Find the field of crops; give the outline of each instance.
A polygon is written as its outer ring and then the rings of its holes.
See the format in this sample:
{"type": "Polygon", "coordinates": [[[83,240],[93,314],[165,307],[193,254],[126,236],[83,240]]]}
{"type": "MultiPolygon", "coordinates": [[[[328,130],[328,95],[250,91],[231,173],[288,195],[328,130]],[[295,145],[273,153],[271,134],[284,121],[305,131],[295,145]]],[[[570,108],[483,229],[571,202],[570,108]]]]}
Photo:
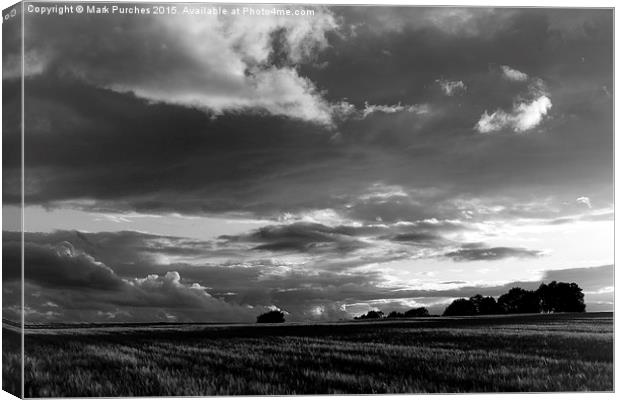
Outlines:
{"type": "Polygon", "coordinates": [[[89,396],[283,394],[458,392],[577,391],[613,391],[613,317],[611,313],[571,314],[453,318],[431,318],[411,320],[322,324],[240,325],[219,326],[207,325],[62,328],[30,328],[26,333],[25,395],[31,397],[89,396]]]}

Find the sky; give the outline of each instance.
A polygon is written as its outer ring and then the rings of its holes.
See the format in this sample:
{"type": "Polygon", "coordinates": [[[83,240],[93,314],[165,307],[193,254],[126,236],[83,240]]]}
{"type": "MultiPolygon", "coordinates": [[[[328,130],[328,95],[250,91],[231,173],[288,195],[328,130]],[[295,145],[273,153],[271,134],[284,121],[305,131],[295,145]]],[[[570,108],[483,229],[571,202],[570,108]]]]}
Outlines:
{"type": "MultiPolygon", "coordinates": [[[[281,309],[291,321],[348,319],[372,309],[387,311],[424,307],[439,315],[453,299],[478,294],[496,297],[516,286],[532,290],[551,280],[576,282],[583,288],[588,311],[613,309],[613,11],[602,9],[429,8],[411,7],[314,6],[312,16],[112,15],[26,15],[24,60],[25,82],[25,197],[25,322],[252,322],[262,311],[281,309]]],[[[6,316],[18,315],[14,300],[20,290],[20,241],[18,217],[20,211],[19,154],[20,122],[16,115],[4,115],[3,194],[3,292],[6,316]]],[[[17,107],[20,89],[19,46],[3,46],[4,107],[17,107]]],[[[18,37],[6,28],[5,44],[18,37]]]]}

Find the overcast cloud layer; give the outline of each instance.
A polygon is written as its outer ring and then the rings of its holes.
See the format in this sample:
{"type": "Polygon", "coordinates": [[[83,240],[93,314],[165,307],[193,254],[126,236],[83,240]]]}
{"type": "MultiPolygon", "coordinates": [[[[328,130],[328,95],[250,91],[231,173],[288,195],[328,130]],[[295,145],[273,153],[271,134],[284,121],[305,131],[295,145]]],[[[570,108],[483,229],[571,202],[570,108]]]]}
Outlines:
{"type": "MultiPolygon", "coordinates": [[[[317,7],[315,17],[241,17],[179,16],[172,18],[86,15],[57,18],[29,15],[26,20],[26,231],[26,321],[252,321],[259,312],[276,307],[287,311],[293,320],[346,318],[374,307],[403,310],[421,304],[438,313],[456,296],[499,295],[513,284],[529,289],[551,279],[575,281],[585,289],[588,310],[610,309],[613,299],[612,186],[613,128],[612,14],[610,10],[317,7]]],[[[3,169],[5,211],[14,212],[20,203],[18,154],[5,153],[3,169]]],[[[15,64],[17,49],[5,46],[3,82],[7,106],[18,99],[20,79],[7,68],[15,64]]],[[[19,118],[3,118],[4,149],[19,146],[19,118]]],[[[5,232],[4,265],[18,263],[18,239],[5,232]]],[[[17,292],[19,272],[5,267],[5,297],[17,292]]]]}

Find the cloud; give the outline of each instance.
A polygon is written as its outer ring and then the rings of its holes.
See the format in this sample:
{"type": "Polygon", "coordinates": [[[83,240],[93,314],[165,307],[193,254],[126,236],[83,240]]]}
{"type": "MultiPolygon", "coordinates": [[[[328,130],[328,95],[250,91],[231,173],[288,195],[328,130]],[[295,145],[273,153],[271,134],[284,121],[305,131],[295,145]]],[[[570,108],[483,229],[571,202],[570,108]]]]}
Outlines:
{"type": "Polygon", "coordinates": [[[444,79],[437,79],[436,81],[446,96],[451,96],[463,93],[467,90],[467,86],[465,85],[463,81],[451,81],[444,79]]]}
{"type": "Polygon", "coordinates": [[[341,101],[341,102],[331,105],[332,115],[341,122],[351,119],[358,120],[362,120],[374,114],[394,114],[406,112],[407,113],[412,113],[416,115],[430,114],[430,106],[427,104],[412,105],[402,104],[401,102],[392,105],[370,104],[366,101],[363,108],[358,109],[352,104],[346,101],[341,101]]]}
{"type": "Polygon", "coordinates": [[[565,282],[575,282],[586,291],[595,292],[613,285],[614,265],[605,265],[603,266],[581,268],[572,268],[546,271],[543,276],[543,281],[548,282],[555,280],[565,282]]]}
{"type": "MultiPolygon", "coordinates": [[[[277,306],[290,312],[293,320],[317,319],[330,320],[347,317],[338,304],[327,299],[341,291],[346,295],[354,286],[367,286],[380,277],[373,273],[360,274],[297,270],[283,267],[282,262],[258,261],[244,265],[205,266],[195,267],[184,265],[177,266],[151,264],[144,266],[152,271],[162,270],[167,272],[151,272],[142,276],[122,277],[109,267],[82,250],[84,243],[72,243],[64,241],[55,246],[41,243],[52,241],[60,236],[68,236],[72,232],[56,232],[52,234],[28,234],[26,249],[26,291],[27,323],[50,322],[94,322],[115,321],[119,322],[188,321],[251,322],[259,314],[270,307],[277,306]],[[288,289],[316,287],[329,291],[292,301],[287,294],[288,289]],[[183,275],[196,277],[189,280],[183,279],[183,275]]],[[[116,233],[87,234],[82,234],[94,249],[102,252],[116,233]]],[[[18,241],[9,243],[3,248],[3,264],[6,268],[15,259],[19,258],[20,248],[18,241]]],[[[2,268],[7,291],[13,283],[19,284],[20,274],[19,267],[8,271],[2,268]]],[[[9,309],[14,302],[5,302],[5,313],[15,316],[9,309]]],[[[107,250],[112,252],[123,243],[119,241],[107,250]]],[[[141,267],[130,262],[136,273],[141,267]]]]}
{"type": "Polygon", "coordinates": [[[438,221],[430,222],[420,221],[412,224],[361,224],[328,226],[316,223],[296,222],[290,224],[268,225],[246,234],[220,236],[220,247],[232,247],[246,244],[238,251],[266,251],[286,253],[303,253],[315,257],[304,262],[306,266],[310,265],[323,269],[346,269],[369,263],[373,260],[384,261],[409,257],[417,254],[423,245],[425,254],[451,243],[442,237],[441,233],[464,228],[438,221]]]}
{"type": "Polygon", "coordinates": [[[399,102],[398,104],[390,105],[372,105],[367,102],[365,102],[364,108],[361,112],[361,118],[365,118],[372,114],[377,113],[392,114],[401,112],[405,112],[419,114],[427,114],[429,111],[429,105],[403,105],[399,102]]]}
{"type": "Polygon", "coordinates": [[[418,7],[414,9],[407,7],[376,7],[371,10],[351,7],[345,11],[347,16],[354,21],[362,21],[361,26],[352,24],[351,29],[353,35],[363,28],[381,33],[388,32],[405,32],[409,30],[431,30],[446,35],[469,38],[473,37],[493,35],[504,26],[513,13],[512,11],[497,12],[493,9],[480,8],[436,7],[418,7]]]}
{"type": "MultiPolygon", "coordinates": [[[[86,322],[100,320],[104,315],[107,319],[111,314],[98,314],[112,307],[124,310],[115,320],[130,321],[150,321],[167,320],[163,315],[173,316],[179,320],[208,321],[212,320],[225,321],[252,320],[256,311],[243,305],[229,303],[211,296],[202,285],[195,282],[184,282],[177,271],[170,271],[160,274],[150,274],[145,277],[121,278],[113,269],[76,247],[70,242],[64,241],[56,245],[41,244],[26,242],[24,250],[25,278],[27,297],[26,305],[34,310],[54,304],[54,313],[31,313],[27,318],[27,323],[39,322],[50,319],[60,320],[64,322],[86,322]]],[[[3,245],[3,265],[14,265],[13,260],[20,257],[20,247],[18,242],[3,245]]],[[[19,278],[19,268],[15,268],[3,275],[8,283],[19,278]]]]}
{"type": "MultiPolygon", "coordinates": [[[[80,233],[58,231],[50,234],[32,233],[26,234],[26,305],[29,310],[26,322],[60,321],[64,322],[89,321],[251,321],[264,310],[276,306],[290,313],[290,321],[317,320],[334,320],[351,317],[356,308],[351,304],[370,303],[381,308],[403,306],[416,302],[430,305],[453,297],[468,297],[477,293],[498,296],[514,286],[535,290],[541,281],[517,282],[494,286],[481,286],[463,281],[441,281],[457,287],[418,290],[389,279],[381,269],[356,268],[375,262],[386,261],[386,252],[375,260],[367,257],[354,261],[349,268],[329,270],[325,263],[331,258],[344,259],[329,253],[315,264],[304,260],[291,264],[283,256],[256,257],[245,261],[210,263],[206,257],[203,264],[159,264],[155,258],[141,256],[157,243],[172,242],[170,238],[134,233],[133,237],[127,233],[80,233]],[[125,262],[113,261],[112,253],[119,253],[125,262]],[[138,254],[130,257],[131,250],[138,254]]],[[[386,235],[386,227],[344,227],[294,226],[289,228],[275,226],[262,232],[252,231],[247,235],[257,235],[256,240],[280,239],[285,232],[297,233],[301,240],[325,240],[333,235],[368,239],[370,235],[386,235]]],[[[612,265],[600,268],[548,271],[543,274],[543,280],[575,281],[588,292],[586,299],[608,301],[612,265]]],[[[19,263],[11,269],[20,254],[19,234],[4,233],[6,238],[3,248],[3,278],[6,291],[21,287],[19,263]]],[[[537,252],[519,248],[482,248],[472,245],[462,247],[459,253],[448,256],[462,261],[478,259],[489,260],[505,257],[535,257],[537,252]]],[[[8,292],[4,309],[10,314],[12,295],[8,292]]],[[[375,243],[389,252],[389,242],[375,243]]],[[[180,243],[188,239],[176,238],[175,242],[180,243]]],[[[155,246],[154,253],[163,250],[155,246]]]]}
{"type": "MultiPolygon", "coordinates": [[[[602,210],[594,210],[590,213],[559,218],[551,219],[547,221],[548,224],[553,225],[557,225],[573,223],[581,221],[593,222],[604,221],[612,222],[615,216],[614,212],[610,212],[604,209],[602,210]]],[[[576,201],[577,204],[584,205],[587,207],[587,204],[582,201],[578,202],[576,201]]]]}
{"type": "Polygon", "coordinates": [[[591,202],[589,198],[590,197],[581,196],[583,197],[578,197],[576,200],[577,203],[582,204],[586,206],[590,209],[592,208],[591,202]]]}
{"type": "MultiPolygon", "coordinates": [[[[174,264],[179,263],[194,264],[198,261],[202,262],[209,257],[215,258],[221,256],[221,252],[217,249],[212,241],[161,235],[155,235],[142,232],[127,231],[105,232],[86,232],[57,230],[51,233],[40,233],[28,232],[25,237],[27,242],[37,246],[53,247],[57,253],[70,254],[86,254],[96,259],[106,265],[115,265],[115,273],[123,277],[128,277],[147,272],[133,268],[145,263],[152,264],[174,264]]],[[[7,232],[8,237],[13,237],[7,232]]]]}
{"type": "Polygon", "coordinates": [[[481,133],[489,133],[498,131],[504,129],[511,129],[515,132],[523,132],[534,128],[539,125],[547,114],[552,105],[551,100],[545,94],[529,102],[517,102],[509,113],[499,109],[489,115],[486,110],[474,128],[481,133]]]}
{"type": "Polygon", "coordinates": [[[464,249],[462,248],[456,251],[446,253],[445,256],[451,258],[455,261],[465,261],[496,260],[515,257],[516,258],[530,258],[542,256],[543,252],[536,250],[531,250],[522,248],[504,247],[495,247],[491,248],[484,248],[464,249]]]}
{"type": "MultiPolygon", "coordinates": [[[[564,196],[575,184],[600,201],[612,198],[607,190],[612,160],[610,125],[612,110],[605,105],[594,107],[587,94],[591,84],[612,86],[604,36],[612,25],[601,12],[571,13],[580,26],[595,26],[597,34],[555,49],[553,39],[563,32],[550,32],[547,12],[520,10],[463,10],[462,14],[478,15],[464,24],[486,32],[487,23],[498,25],[495,34],[475,37],[445,33],[453,26],[428,21],[420,26],[413,22],[418,9],[386,8],[380,11],[405,23],[400,30],[377,32],[362,24],[356,37],[347,38],[332,30],[303,28],[315,37],[302,43],[318,43],[306,51],[283,25],[256,26],[256,44],[251,41],[251,25],[221,33],[225,20],[203,28],[189,19],[188,27],[161,28],[163,21],[134,24],[130,18],[67,20],[62,25],[40,17],[28,29],[33,38],[29,47],[51,52],[44,72],[28,78],[30,120],[40,121],[29,126],[29,204],[107,212],[210,214],[224,212],[272,219],[285,212],[296,214],[328,208],[362,221],[386,221],[457,218],[450,207],[450,199],[464,192],[488,195],[511,193],[507,202],[519,202],[531,191],[533,173],[538,177],[541,197],[560,190],[564,196]],[[542,142],[530,137],[471,137],[471,130],[485,109],[512,114],[512,104],[529,104],[541,96],[513,92],[521,87],[495,73],[492,81],[485,73],[492,58],[548,78],[553,92],[554,117],[542,142]],[[213,103],[219,93],[252,102],[267,101],[261,108],[246,107],[224,112],[214,120],[203,110],[136,97],[137,89],[153,91],[159,87],[164,93],[207,92],[213,103]],[[436,195],[389,201],[357,200],[377,180],[409,189],[442,190],[436,195]],[[448,101],[435,81],[439,77],[457,77],[468,84],[468,102],[448,101]],[[209,37],[231,36],[226,43],[200,38],[194,58],[186,40],[176,37],[192,26],[209,37]],[[279,73],[286,88],[253,98],[256,87],[246,88],[245,83],[267,82],[279,73]],[[422,116],[405,110],[387,114],[378,110],[364,118],[335,116],[339,113],[363,113],[365,101],[371,109],[389,111],[428,104],[430,112],[422,116]],[[306,82],[312,83],[323,103],[305,95],[285,104],[272,103],[271,96],[284,97],[296,87],[303,94],[306,82]],[[597,74],[584,71],[567,62],[571,55],[591,50],[597,74]],[[324,125],[310,121],[313,115],[324,122],[329,108],[338,126],[338,141],[324,125]],[[247,58],[227,69],[214,67],[238,58],[236,47],[227,45],[235,41],[247,58]],[[134,89],[134,93],[111,91],[112,83],[134,89]],[[70,45],[75,31],[86,32],[83,41],[70,45]],[[291,111],[307,119],[271,114],[291,111]],[[382,48],[391,51],[392,57],[376,57],[382,48]],[[531,58],[531,48],[537,45],[544,47],[531,58]],[[314,68],[315,62],[328,62],[328,68],[314,68]],[[555,82],[581,82],[577,85],[559,86],[555,82]],[[528,162],[523,164],[522,154],[529,154],[528,162]],[[595,132],[585,139],[583,131],[595,132]],[[248,34],[233,38],[236,31],[248,34]]],[[[371,19],[371,10],[329,9],[339,27],[371,19]]],[[[19,177],[19,157],[6,156],[2,178],[19,177]]],[[[19,179],[2,179],[16,184],[6,200],[19,204],[19,179]]],[[[19,118],[15,118],[16,135],[12,143],[19,148],[19,118]]]]}
{"type": "Polygon", "coordinates": [[[354,238],[355,230],[347,227],[329,227],[321,224],[313,223],[298,222],[286,225],[271,225],[260,228],[248,234],[239,236],[223,236],[219,238],[231,242],[244,242],[257,243],[253,250],[311,252],[350,252],[367,246],[354,238]]]}
{"type": "Polygon", "coordinates": [[[229,112],[255,112],[298,119],[328,126],[332,125],[332,105],[327,102],[311,80],[301,75],[297,67],[301,64],[313,62],[317,54],[328,47],[327,34],[338,29],[337,21],[327,8],[317,7],[313,18],[267,17],[214,18],[205,24],[204,17],[181,15],[163,19],[147,15],[138,26],[125,16],[114,16],[113,21],[103,26],[96,20],[73,21],[63,26],[38,20],[28,27],[34,48],[29,51],[38,73],[48,70],[71,74],[92,84],[121,92],[131,92],[150,101],[176,104],[201,109],[216,115],[229,112]],[[68,46],[75,29],[85,32],[80,41],[68,46]],[[105,28],[110,36],[103,40],[98,33],[105,28]],[[36,40],[43,37],[52,38],[44,43],[36,40]],[[84,53],[93,48],[98,48],[97,52],[84,53]],[[111,47],[103,43],[108,41],[115,44],[111,47]],[[111,23],[116,29],[108,29],[111,23]]]}
{"type": "Polygon", "coordinates": [[[398,234],[392,237],[392,240],[402,242],[426,243],[441,240],[443,239],[439,236],[434,234],[422,232],[410,232],[398,234]]]}
{"type": "MultiPolygon", "coordinates": [[[[24,249],[24,263],[27,267],[25,271],[26,278],[34,282],[58,288],[71,289],[88,287],[94,290],[117,290],[123,286],[123,281],[116,275],[112,269],[85,253],[75,250],[71,244],[67,241],[54,245],[27,243],[24,249]]],[[[2,248],[7,252],[7,257],[19,257],[19,243],[12,243],[2,248]]],[[[8,265],[18,264],[9,259],[8,265]]]]}
{"type": "Polygon", "coordinates": [[[528,75],[527,74],[512,68],[506,65],[502,65],[501,68],[504,77],[510,80],[522,82],[527,80],[528,79],[528,75]]]}
{"type": "MultiPolygon", "coordinates": [[[[512,110],[508,112],[498,108],[495,112],[489,115],[486,109],[475,126],[476,130],[481,133],[489,133],[505,129],[510,129],[518,133],[524,132],[532,129],[539,125],[552,107],[552,103],[550,99],[546,84],[542,79],[532,78],[527,86],[527,93],[517,96],[512,106],[512,110]]],[[[501,66],[505,76],[510,76],[512,80],[527,81],[527,75],[521,78],[518,71],[508,68],[508,73],[505,66],[501,66]]]]}
{"type": "Polygon", "coordinates": [[[47,62],[44,55],[34,51],[26,51],[22,56],[21,52],[14,54],[9,54],[3,58],[3,68],[2,79],[17,79],[22,76],[27,77],[40,74],[43,72],[46,66],[47,62]]]}

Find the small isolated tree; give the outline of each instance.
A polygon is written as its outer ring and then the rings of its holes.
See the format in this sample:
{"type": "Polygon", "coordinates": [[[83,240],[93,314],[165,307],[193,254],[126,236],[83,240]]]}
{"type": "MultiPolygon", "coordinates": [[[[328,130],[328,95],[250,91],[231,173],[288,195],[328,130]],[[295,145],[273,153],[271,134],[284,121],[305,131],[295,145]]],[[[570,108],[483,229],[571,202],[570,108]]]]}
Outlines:
{"type": "Polygon", "coordinates": [[[258,316],[257,319],[257,323],[281,323],[285,322],[285,317],[283,312],[279,310],[274,310],[267,312],[258,316]]]}
{"type": "Polygon", "coordinates": [[[404,313],[404,317],[410,318],[417,317],[426,317],[430,316],[428,310],[424,307],[420,307],[418,308],[414,308],[409,310],[404,313]]]}

